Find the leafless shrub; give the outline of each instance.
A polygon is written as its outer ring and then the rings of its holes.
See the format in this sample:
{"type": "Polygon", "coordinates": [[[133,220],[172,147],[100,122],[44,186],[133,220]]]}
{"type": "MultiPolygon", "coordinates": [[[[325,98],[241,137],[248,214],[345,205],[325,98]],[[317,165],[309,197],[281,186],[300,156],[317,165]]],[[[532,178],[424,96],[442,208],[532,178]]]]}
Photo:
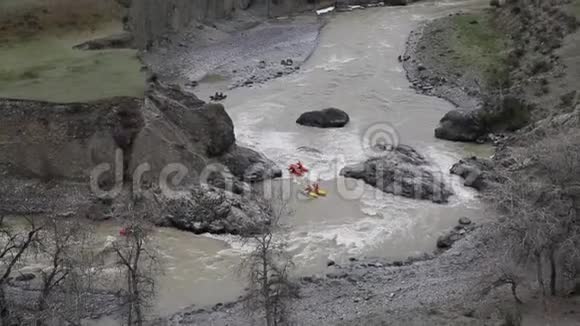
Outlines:
{"type": "Polygon", "coordinates": [[[517,171],[499,170],[502,182],[494,184],[487,196],[488,201],[494,205],[502,215],[497,224],[497,235],[506,241],[505,250],[515,263],[522,265],[535,264],[538,285],[544,295],[546,288],[544,278],[546,266],[548,266],[550,278],[549,286],[551,295],[557,295],[558,279],[563,272],[559,265],[564,259],[572,257],[577,258],[580,253],[580,227],[577,214],[580,179],[580,134],[576,132],[566,132],[550,136],[520,152],[522,156],[515,161],[527,162],[524,168],[517,171]]]}
{"type": "Polygon", "coordinates": [[[27,253],[29,249],[36,245],[41,227],[37,225],[33,219],[29,219],[25,228],[19,231],[9,226],[5,221],[4,216],[0,216],[0,325],[11,325],[17,316],[11,311],[11,304],[6,296],[6,287],[14,268],[18,265],[27,253]]]}
{"type": "Polygon", "coordinates": [[[78,218],[68,219],[49,218],[43,224],[43,229],[40,234],[38,256],[40,260],[48,262],[48,267],[40,271],[40,287],[34,313],[35,324],[38,326],[42,325],[57,324],[81,325],[81,320],[86,317],[90,304],[90,296],[95,293],[99,285],[98,280],[102,266],[94,250],[95,242],[91,226],[78,218]]]}
{"type": "Polygon", "coordinates": [[[156,293],[156,281],[155,276],[160,270],[160,265],[158,253],[151,238],[152,227],[142,218],[134,216],[123,230],[124,238],[114,243],[112,249],[117,259],[117,266],[124,279],[125,287],[122,294],[123,298],[124,313],[126,318],[126,322],[128,326],[136,325],[141,326],[146,322],[146,312],[151,306],[156,293]]]}
{"type": "MultiPolygon", "coordinates": [[[[510,256],[505,255],[491,259],[492,265],[489,266],[488,277],[484,278],[483,283],[483,288],[481,292],[482,297],[488,295],[492,290],[508,285],[510,286],[510,290],[515,303],[522,304],[523,302],[518,295],[518,287],[524,283],[526,279],[525,272],[521,269],[520,265],[516,264],[512,261],[510,256]]],[[[492,252],[498,252],[497,248],[493,248],[492,252]]],[[[498,247],[502,245],[496,243],[498,247]]]]}
{"type": "Polygon", "coordinates": [[[281,236],[279,220],[290,213],[286,201],[278,199],[265,204],[263,208],[269,213],[272,219],[270,224],[262,226],[260,232],[253,234],[249,241],[254,246],[252,251],[244,258],[240,266],[240,272],[248,281],[248,290],[245,296],[244,301],[248,313],[253,314],[258,311],[263,313],[266,326],[285,325],[289,324],[289,313],[287,307],[288,302],[298,294],[297,286],[289,280],[289,274],[294,265],[287,249],[287,244],[281,236]]]}

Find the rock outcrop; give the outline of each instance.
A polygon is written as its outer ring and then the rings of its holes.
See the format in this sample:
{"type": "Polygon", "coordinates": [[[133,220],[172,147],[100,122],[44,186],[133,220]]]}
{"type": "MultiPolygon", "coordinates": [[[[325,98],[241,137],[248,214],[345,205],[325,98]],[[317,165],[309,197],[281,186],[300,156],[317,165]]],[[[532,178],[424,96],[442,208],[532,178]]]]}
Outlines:
{"type": "Polygon", "coordinates": [[[339,109],[333,108],[328,108],[323,110],[315,111],[311,111],[303,113],[296,121],[296,123],[306,126],[322,128],[337,128],[345,126],[350,120],[350,118],[347,113],[339,109]]]}
{"type": "MultiPolygon", "coordinates": [[[[47,214],[86,217],[99,220],[123,214],[123,207],[135,200],[144,202],[135,203],[135,208],[143,207],[142,212],[153,211],[168,198],[146,197],[143,193],[155,191],[163,195],[185,189],[192,194],[187,207],[191,208],[191,216],[195,216],[199,203],[193,203],[200,193],[220,194],[228,198],[227,202],[231,207],[228,214],[215,214],[210,224],[203,220],[201,230],[221,232],[242,232],[240,224],[251,225],[250,219],[263,223],[264,217],[252,210],[253,201],[246,202],[235,196],[249,190],[248,183],[281,176],[281,170],[260,153],[236,145],[233,123],[222,105],[205,103],[192,94],[177,87],[156,83],[151,85],[144,99],[123,97],[85,103],[54,103],[7,99],[0,99],[0,109],[4,113],[0,118],[0,178],[0,213],[15,214],[47,214]],[[216,227],[220,218],[226,219],[223,227],[216,227]]],[[[177,222],[177,217],[171,220],[184,229],[199,230],[177,222]]],[[[182,212],[180,222],[187,215],[182,212]]]]}
{"type": "Polygon", "coordinates": [[[456,141],[475,141],[486,134],[486,130],[478,114],[478,110],[469,111],[457,109],[448,112],[440,121],[439,125],[435,130],[435,137],[442,139],[456,141]]]}
{"type": "Polygon", "coordinates": [[[489,182],[497,180],[497,176],[493,173],[494,167],[494,162],[490,160],[478,158],[474,156],[474,157],[465,158],[454,164],[450,169],[450,173],[457,175],[464,179],[464,184],[465,186],[474,188],[480,191],[485,190],[489,182]]]}
{"type": "Polygon", "coordinates": [[[73,49],[86,50],[92,50],[113,49],[128,48],[132,47],[133,42],[133,38],[131,34],[127,32],[121,32],[123,33],[116,34],[101,38],[90,40],[74,46],[73,49]]]}
{"type": "Polygon", "coordinates": [[[262,154],[251,149],[235,145],[227,152],[218,158],[217,159],[218,162],[226,166],[231,172],[235,176],[239,179],[248,182],[255,182],[262,181],[266,179],[281,177],[282,173],[281,169],[276,166],[275,163],[267,158],[262,154]]]}
{"type": "MultiPolygon", "coordinates": [[[[125,19],[127,23],[127,29],[133,33],[137,47],[145,48],[169,35],[187,31],[195,22],[211,23],[221,19],[235,17],[241,11],[250,9],[256,21],[266,20],[266,0],[190,0],[186,1],[180,0],[141,0],[137,1],[117,0],[129,3],[128,15],[125,19]]],[[[270,16],[285,16],[299,11],[310,10],[334,4],[335,0],[319,0],[315,2],[311,0],[279,0],[270,2],[270,16]]],[[[247,15],[242,19],[248,19],[247,15]]]]}
{"type": "Polygon", "coordinates": [[[452,247],[454,243],[465,237],[465,236],[476,228],[476,226],[470,219],[466,217],[459,218],[458,224],[454,228],[442,235],[438,237],[436,244],[437,248],[444,250],[448,249],[452,247]]]}
{"type": "Polygon", "coordinates": [[[217,234],[226,233],[248,235],[259,231],[269,223],[269,215],[257,202],[245,199],[238,195],[206,185],[202,185],[184,192],[180,197],[169,199],[162,204],[162,217],[173,226],[180,229],[190,231],[198,234],[207,232],[217,234]]]}
{"type": "Polygon", "coordinates": [[[452,194],[451,190],[447,186],[443,181],[430,167],[430,165],[425,158],[411,147],[403,145],[399,146],[379,157],[369,159],[365,162],[355,165],[345,167],[341,170],[340,175],[349,178],[361,179],[368,184],[378,188],[385,192],[411,198],[430,200],[436,203],[445,203],[452,194]]]}
{"type": "Polygon", "coordinates": [[[141,100],[136,98],[119,97],[87,103],[71,103],[63,104],[24,100],[0,99],[0,109],[2,113],[0,120],[0,169],[9,175],[43,179],[43,180],[62,179],[80,181],[88,181],[91,168],[103,163],[115,166],[115,149],[126,150],[132,146],[136,136],[144,125],[144,117],[140,108],[141,100]]]}

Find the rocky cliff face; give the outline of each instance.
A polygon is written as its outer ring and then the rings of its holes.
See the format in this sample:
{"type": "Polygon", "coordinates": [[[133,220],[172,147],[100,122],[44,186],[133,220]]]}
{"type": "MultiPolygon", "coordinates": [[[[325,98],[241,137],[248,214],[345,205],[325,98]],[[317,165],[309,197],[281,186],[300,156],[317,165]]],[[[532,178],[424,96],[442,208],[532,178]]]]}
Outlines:
{"type": "Polygon", "coordinates": [[[81,181],[87,178],[89,169],[101,163],[114,163],[115,149],[130,149],[135,137],[144,124],[142,113],[139,108],[141,100],[134,98],[113,98],[89,103],[77,103],[61,104],[33,101],[4,99],[0,99],[0,108],[2,115],[0,122],[0,169],[10,174],[34,178],[49,179],[54,178],[81,181]]]}
{"type": "MultiPolygon", "coordinates": [[[[267,11],[266,0],[142,0],[136,1],[121,0],[127,9],[126,26],[133,32],[137,47],[146,47],[163,36],[183,31],[194,22],[205,22],[234,17],[244,10],[248,10],[248,15],[258,19],[265,19],[267,11]]],[[[287,15],[301,10],[311,10],[325,6],[333,5],[335,1],[331,0],[271,0],[270,13],[273,16],[287,15]]]]}
{"type": "Polygon", "coordinates": [[[225,218],[224,222],[214,217],[212,224],[220,226],[210,229],[203,214],[182,207],[177,225],[192,231],[193,220],[203,222],[199,229],[220,232],[240,232],[245,229],[241,222],[254,223],[265,218],[252,213],[257,209],[250,200],[243,201],[241,195],[233,195],[248,189],[246,182],[254,182],[282,175],[281,171],[268,159],[253,150],[236,146],[233,123],[222,105],[204,103],[192,94],[173,86],[153,84],[144,99],[123,97],[87,103],[53,103],[22,100],[0,99],[0,154],[0,214],[71,214],[100,219],[123,214],[130,202],[145,214],[152,214],[157,223],[166,224],[178,218],[164,212],[178,201],[167,197],[181,191],[179,198],[187,198],[191,209],[199,207],[198,202],[206,200],[205,196],[224,196],[231,199],[221,204],[221,209],[232,213],[217,215],[225,218]],[[206,168],[211,165],[215,172],[207,173],[206,168]],[[193,219],[191,223],[182,222],[189,217],[193,219]]]}

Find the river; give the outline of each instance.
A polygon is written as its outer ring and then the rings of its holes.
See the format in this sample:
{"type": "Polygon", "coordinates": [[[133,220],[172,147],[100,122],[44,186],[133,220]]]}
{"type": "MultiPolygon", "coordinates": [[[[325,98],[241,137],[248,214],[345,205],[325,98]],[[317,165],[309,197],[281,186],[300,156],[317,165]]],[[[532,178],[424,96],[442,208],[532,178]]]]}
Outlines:
{"type": "MultiPolygon", "coordinates": [[[[298,72],[251,88],[239,88],[229,91],[219,80],[200,85],[196,93],[203,99],[217,89],[227,91],[228,97],[223,103],[234,121],[238,143],[261,151],[282,167],[299,160],[311,169],[310,180],[318,180],[329,192],[328,197],[311,200],[292,197],[290,204],[294,213],[282,221],[290,227],[285,233],[296,266],[295,275],[324,273],[327,260],[332,259],[338,263],[359,256],[375,256],[397,259],[432,251],[439,235],[456,224],[460,217],[467,216],[476,221],[485,216],[475,192],[462,186],[461,181],[449,175],[448,170],[454,162],[466,155],[490,156],[490,147],[442,141],[434,138],[433,130],[442,116],[454,106],[441,99],[418,94],[412,89],[397,58],[403,53],[408,35],[421,21],[444,15],[459,8],[482,5],[485,0],[424,2],[405,7],[383,7],[336,14],[322,30],[318,47],[298,72]],[[426,156],[451,186],[455,194],[447,205],[384,194],[359,182],[347,181],[337,175],[342,166],[364,161],[368,153],[368,138],[382,138],[391,142],[410,145],[426,156]],[[344,129],[319,129],[299,126],[294,121],[303,111],[337,106],[350,114],[351,121],[344,129]],[[359,193],[338,190],[344,184],[358,187],[359,193]]],[[[157,310],[164,316],[191,305],[203,306],[236,299],[242,292],[243,284],[235,273],[241,254],[248,249],[239,238],[232,236],[195,235],[170,229],[160,229],[156,237],[165,260],[165,272],[161,279],[157,310]]],[[[103,225],[102,234],[116,233],[115,225],[103,225]]],[[[285,175],[286,185],[299,186],[285,175]]]]}

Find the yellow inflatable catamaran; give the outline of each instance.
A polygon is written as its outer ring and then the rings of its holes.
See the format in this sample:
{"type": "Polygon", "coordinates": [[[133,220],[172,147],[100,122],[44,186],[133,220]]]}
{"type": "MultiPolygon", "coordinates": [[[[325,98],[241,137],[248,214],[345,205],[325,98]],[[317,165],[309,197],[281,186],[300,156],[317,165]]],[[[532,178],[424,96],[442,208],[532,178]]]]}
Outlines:
{"type": "Polygon", "coordinates": [[[313,186],[308,186],[306,189],[306,193],[312,198],[318,198],[321,196],[326,196],[327,194],[328,193],[324,190],[320,189],[318,184],[314,184],[313,186]]]}

